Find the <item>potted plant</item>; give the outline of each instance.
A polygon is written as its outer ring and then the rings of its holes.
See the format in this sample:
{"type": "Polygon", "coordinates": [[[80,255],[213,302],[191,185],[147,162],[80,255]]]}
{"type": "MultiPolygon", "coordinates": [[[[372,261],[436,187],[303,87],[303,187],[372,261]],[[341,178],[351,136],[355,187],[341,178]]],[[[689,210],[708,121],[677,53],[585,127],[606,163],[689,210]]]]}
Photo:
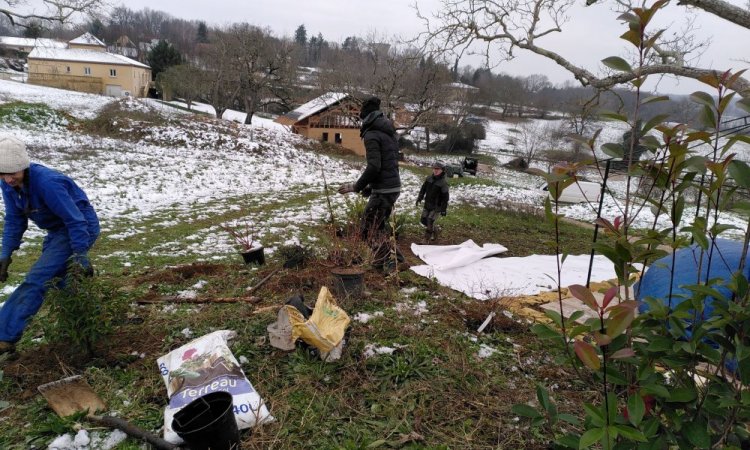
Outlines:
{"type": "Polygon", "coordinates": [[[245,264],[254,264],[261,265],[265,264],[264,247],[256,240],[257,232],[256,226],[248,221],[243,222],[227,223],[220,225],[222,229],[226,231],[234,240],[239,249],[240,253],[244,260],[245,264]]]}
{"type": "Polygon", "coordinates": [[[328,251],[325,265],[329,267],[332,277],[332,291],[339,297],[361,296],[364,289],[364,279],[365,267],[373,263],[373,252],[368,241],[364,238],[356,225],[349,227],[338,227],[331,233],[332,244],[328,251]]]}

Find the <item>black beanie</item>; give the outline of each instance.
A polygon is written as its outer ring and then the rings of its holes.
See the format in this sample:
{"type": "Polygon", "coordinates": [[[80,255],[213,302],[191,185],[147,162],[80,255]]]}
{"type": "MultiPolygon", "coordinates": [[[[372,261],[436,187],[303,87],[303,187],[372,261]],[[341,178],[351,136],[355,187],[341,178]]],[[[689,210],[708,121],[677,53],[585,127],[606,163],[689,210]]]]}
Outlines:
{"type": "Polygon", "coordinates": [[[381,100],[374,96],[369,98],[368,98],[363,102],[359,116],[362,120],[371,113],[380,109],[381,100]]]}

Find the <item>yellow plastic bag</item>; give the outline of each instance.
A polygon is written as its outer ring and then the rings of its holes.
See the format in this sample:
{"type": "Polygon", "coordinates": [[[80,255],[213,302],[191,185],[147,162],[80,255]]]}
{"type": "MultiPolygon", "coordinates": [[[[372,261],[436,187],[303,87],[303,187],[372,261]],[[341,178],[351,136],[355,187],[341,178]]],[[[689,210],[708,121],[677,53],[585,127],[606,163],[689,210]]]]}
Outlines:
{"type": "Polygon", "coordinates": [[[292,342],[299,338],[315,347],[322,353],[328,353],[340,343],[350,322],[350,318],[346,312],[339,307],[327,287],[323,286],[320,291],[314,308],[309,320],[305,321],[304,317],[294,306],[285,305],[292,327],[292,342]]]}

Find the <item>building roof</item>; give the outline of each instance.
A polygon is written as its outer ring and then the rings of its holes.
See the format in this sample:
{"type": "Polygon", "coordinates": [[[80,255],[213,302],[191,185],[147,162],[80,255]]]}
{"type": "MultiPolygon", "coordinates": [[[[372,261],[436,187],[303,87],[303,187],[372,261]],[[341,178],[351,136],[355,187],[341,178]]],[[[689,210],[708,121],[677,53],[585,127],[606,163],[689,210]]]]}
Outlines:
{"type": "Polygon", "coordinates": [[[127,35],[122,35],[116,40],[116,44],[122,47],[129,47],[136,48],[135,44],[131,41],[127,35]]]}
{"type": "Polygon", "coordinates": [[[82,35],[70,41],[69,40],[69,44],[80,45],[88,45],[93,46],[106,47],[106,44],[100,40],[90,33],[87,32],[82,35]]]}
{"type": "Polygon", "coordinates": [[[347,97],[349,94],[343,93],[329,92],[306,103],[291,111],[283,116],[284,118],[296,123],[327,108],[336,104],[347,97]]]}
{"type": "Polygon", "coordinates": [[[86,62],[103,64],[124,65],[150,69],[150,67],[137,61],[118,54],[81,49],[69,49],[47,48],[37,47],[29,53],[28,59],[37,59],[78,62],[86,62]]]}
{"type": "Polygon", "coordinates": [[[457,89],[475,90],[479,90],[479,88],[463,83],[458,82],[454,82],[447,85],[452,88],[457,89]]]}
{"type": "Polygon", "coordinates": [[[67,48],[67,43],[52,39],[42,38],[35,39],[31,38],[12,37],[6,36],[0,36],[0,45],[20,47],[37,47],[60,48],[67,48]]]}

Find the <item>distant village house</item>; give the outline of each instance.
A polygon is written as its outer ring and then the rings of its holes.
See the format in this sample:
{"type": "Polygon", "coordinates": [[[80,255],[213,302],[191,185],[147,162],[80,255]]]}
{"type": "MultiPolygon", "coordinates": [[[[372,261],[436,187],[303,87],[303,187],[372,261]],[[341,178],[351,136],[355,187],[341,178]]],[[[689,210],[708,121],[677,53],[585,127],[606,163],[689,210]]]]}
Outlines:
{"type": "Polygon", "coordinates": [[[69,42],[66,48],[35,47],[28,55],[28,64],[29,68],[28,83],[102,95],[146,97],[151,79],[151,70],[149,66],[122,55],[108,52],[104,43],[88,32],[69,42]]]}
{"type": "Polygon", "coordinates": [[[359,134],[360,121],[357,114],[359,109],[351,100],[348,94],[331,92],[316,98],[300,106],[294,110],[276,119],[277,123],[289,126],[294,133],[324,142],[328,142],[339,145],[361,155],[365,155],[365,148],[359,134]]]}
{"type": "Polygon", "coordinates": [[[56,48],[66,48],[67,44],[64,42],[52,39],[40,38],[36,39],[32,38],[24,38],[18,37],[0,36],[0,51],[4,56],[15,57],[25,56],[37,47],[56,48]]]}
{"type": "Polygon", "coordinates": [[[134,58],[134,59],[138,57],[138,50],[137,46],[133,43],[127,35],[122,35],[112,44],[107,47],[108,52],[125,56],[129,58],[134,58]]]}

